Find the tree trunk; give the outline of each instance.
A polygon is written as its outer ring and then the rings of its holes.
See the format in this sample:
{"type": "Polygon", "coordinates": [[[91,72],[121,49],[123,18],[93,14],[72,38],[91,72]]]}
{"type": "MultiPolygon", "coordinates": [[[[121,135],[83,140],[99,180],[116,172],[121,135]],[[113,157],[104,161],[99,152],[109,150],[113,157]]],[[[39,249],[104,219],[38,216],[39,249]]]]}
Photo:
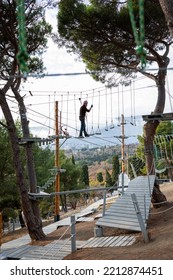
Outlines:
{"type": "MultiPolygon", "coordinates": [[[[27,167],[29,183],[29,191],[33,193],[36,193],[37,191],[37,180],[35,171],[35,167],[33,157],[32,143],[29,142],[24,146],[26,154],[27,167]]],[[[26,109],[24,104],[23,99],[16,88],[12,87],[12,89],[15,95],[15,97],[19,105],[19,109],[21,120],[23,135],[24,138],[29,138],[30,136],[29,127],[27,118],[26,113],[26,109]]],[[[42,229],[42,220],[41,220],[39,208],[38,203],[36,200],[31,200],[31,201],[33,212],[37,220],[37,224],[38,228],[42,229]]]]}
{"type": "Polygon", "coordinates": [[[156,208],[160,207],[162,204],[162,202],[167,201],[166,197],[165,196],[160,190],[159,184],[155,183],[153,191],[153,193],[151,201],[153,203],[153,207],[156,208]]]}
{"type": "Polygon", "coordinates": [[[146,159],[146,166],[148,175],[155,174],[154,154],[154,147],[153,145],[154,137],[156,130],[156,129],[159,124],[159,122],[157,121],[148,121],[144,126],[144,143],[145,151],[144,151],[146,159]]]}
{"type": "Polygon", "coordinates": [[[7,124],[10,140],[12,148],[14,166],[16,174],[17,184],[19,188],[19,192],[20,194],[23,212],[25,217],[29,233],[30,236],[32,240],[41,240],[45,238],[45,235],[40,225],[40,221],[34,213],[28,193],[28,189],[27,184],[25,180],[24,175],[22,164],[20,158],[20,151],[18,141],[18,137],[14,121],[10,110],[5,98],[5,94],[1,92],[0,97],[0,104],[7,124]]]}
{"type": "Polygon", "coordinates": [[[60,198],[62,207],[62,211],[65,212],[69,211],[67,209],[67,205],[66,194],[63,195],[61,195],[60,198]]]}
{"type": "Polygon", "coordinates": [[[159,0],[160,5],[165,16],[165,17],[167,24],[168,27],[171,35],[173,38],[173,4],[172,0],[159,0]]]}
{"type": "MultiPolygon", "coordinates": [[[[159,125],[159,121],[157,120],[152,120],[147,122],[144,126],[144,145],[145,149],[146,165],[148,175],[155,174],[154,151],[153,143],[156,130],[158,125],[159,125]]],[[[159,67],[160,67],[158,73],[156,81],[158,88],[158,96],[156,106],[154,111],[153,114],[158,114],[163,113],[165,105],[165,79],[167,71],[167,66],[169,62],[169,59],[165,58],[165,60],[161,61],[159,67]]],[[[152,200],[156,203],[166,199],[160,190],[158,185],[156,186],[155,184],[152,196],[152,200]]]]}

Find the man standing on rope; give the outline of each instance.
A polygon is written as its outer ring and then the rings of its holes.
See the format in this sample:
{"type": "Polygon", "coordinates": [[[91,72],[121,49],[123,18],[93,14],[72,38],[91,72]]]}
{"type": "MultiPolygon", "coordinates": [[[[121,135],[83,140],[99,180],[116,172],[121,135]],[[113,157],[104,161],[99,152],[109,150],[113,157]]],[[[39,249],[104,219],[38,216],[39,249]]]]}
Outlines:
{"type": "Polygon", "coordinates": [[[81,121],[81,125],[79,137],[83,137],[82,133],[84,132],[85,137],[89,137],[89,136],[86,131],[86,127],[85,122],[86,112],[90,112],[93,106],[92,104],[90,108],[91,109],[87,109],[88,101],[85,100],[83,103],[84,104],[80,107],[79,120],[81,121]]]}

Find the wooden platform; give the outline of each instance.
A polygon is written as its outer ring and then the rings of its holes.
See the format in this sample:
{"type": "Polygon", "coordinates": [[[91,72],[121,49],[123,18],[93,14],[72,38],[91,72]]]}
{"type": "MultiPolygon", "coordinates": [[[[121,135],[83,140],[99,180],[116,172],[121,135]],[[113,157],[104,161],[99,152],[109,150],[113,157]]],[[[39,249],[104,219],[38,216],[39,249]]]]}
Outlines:
{"type": "Polygon", "coordinates": [[[113,203],[111,207],[106,211],[104,216],[98,219],[95,225],[102,227],[111,227],[124,229],[137,231],[141,231],[141,230],[135,209],[134,204],[131,197],[131,194],[135,193],[140,210],[145,226],[148,218],[151,200],[151,195],[154,187],[155,175],[151,175],[149,176],[141,176],[137,177],[131,181],[130,181],[127,189],[124,194],[117,199],[115,203],[113,203]]]}
{"type": "MultiPolygon", "coordinates": [[[[62,260],[63,258],[71,253],[71,241],[68,239],[63,239],[65,240],[60,240],[54,241],[47,245],[43,246],[22,245],[21,247],[12,250],[6,251],[6,258],[9,259],[33,260],[62,260]]],[[[77,250],[78,249],[87,248],[106,247],[110,247],[129,246],[133,244],[136,240],[137,239],[133,236],[126,235],[122,236],[117,236],[101,237],[97,238],[93,237],[86,241],[76,241],[77,250]]]]}
{"type": "Polygon", "coordinates": [[[87,241],[86,242],[82,247],[82,248],[86,248],[103,247],[112,247],[125,246],[129,246],[133,244],[136,240],[137,239],[133,236],[129,236],[125,235],[126,236],[117,236],[99,237],[95,237],[91,238],[87,241]]]}

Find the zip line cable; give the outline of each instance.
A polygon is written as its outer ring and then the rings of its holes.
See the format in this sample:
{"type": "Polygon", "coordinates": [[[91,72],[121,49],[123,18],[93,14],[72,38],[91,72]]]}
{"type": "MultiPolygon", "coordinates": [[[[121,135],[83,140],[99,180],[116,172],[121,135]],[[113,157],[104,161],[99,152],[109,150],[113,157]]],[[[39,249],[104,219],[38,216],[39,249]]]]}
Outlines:
{"type": "MultiPolygon", "coordinates": [[[[24,74],[9,75],[9,78],[25,78],[23,79],[30,78],[35,78],[39,79],[37,78],[53,77],[70,76],[86,75],[90,75],[90,73],[81,72],[77,73],[73,72],[75,73],[43,73],[39,74],[41,73],[31,74],[26,74],[22,75],[24,74]]],[[[147,70],[150,71],[154,71],[158,72],[160,70],[165,70],[169,71],[170,69],[172,72],[173,68],[173,67],[167,67],[169,68],[164,67],[161,67],[157,68],[151,68],[147,70]]],[[[145,69],[141,69],[141,72],[147,73],[147,72],[143,70],[145,69]]]]}
{"type": "MultiPolygon", "coordinates": [[[[53,96],[54,94],[54,96],[58,94],[60,95],[64,94],[63,95],[67,93],[68,91],[64,91],[60,90],[62,91],[54,90],[55,91],[49,90],[51,91],[45,90],[32,90],[32,93],[44,93],[42,92],[46,93],[41,95],[39,94],[34,94],[34,96],[42,96],[46,95],[47,96],[48,92],[51,96],[51,92],[53,96]]],[[[100,87],[93,89],[91,89],[80,91],[69,91],[72,94],[81,95],[81,93],[90,92],[91,92],[91,96],[94,89],[95,93],[97,91],[103,91],[105,90],[105,86],[102,87],[100,87]]],[[[149,79],[144,76],[140,77],[135,78],[136,81],[139,81],[145,79],[149,79]]],[[[22,89],[22,92],[27,92],[30,90],[22,89]]],[[[121,79],[124,77],[120,76],[119,79],[121,79]]],[[[117,85],[115,87],[117,86],[119,82],[117,82],[117,85]]],[[[112,87],[113,89],[113,86],[112,87]]]]}

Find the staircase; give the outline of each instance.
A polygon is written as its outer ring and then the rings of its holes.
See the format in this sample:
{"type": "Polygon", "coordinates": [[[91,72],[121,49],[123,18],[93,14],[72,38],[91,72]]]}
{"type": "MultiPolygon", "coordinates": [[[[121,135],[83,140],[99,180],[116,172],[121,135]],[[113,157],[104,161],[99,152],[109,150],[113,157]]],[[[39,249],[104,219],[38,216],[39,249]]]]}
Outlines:
{"type": "Polygon", "coordinates": [[[104,216],[98,219],[96,225],[100,227],[109,227],[118,228],[135,231],[142,231],[140,222],[140,218],[146,229],[147,218],[148,219],[149,212],[151,201],[151,196],[154,186],[155,179],[155,175],[150,175],[148,176],[141,176],[137,177],[129,182],[128,187],[124,194],[117,199],[106,212],[104,216]],[[135,195],[135,200],[134,197],[134,193],[135,195]]]}

